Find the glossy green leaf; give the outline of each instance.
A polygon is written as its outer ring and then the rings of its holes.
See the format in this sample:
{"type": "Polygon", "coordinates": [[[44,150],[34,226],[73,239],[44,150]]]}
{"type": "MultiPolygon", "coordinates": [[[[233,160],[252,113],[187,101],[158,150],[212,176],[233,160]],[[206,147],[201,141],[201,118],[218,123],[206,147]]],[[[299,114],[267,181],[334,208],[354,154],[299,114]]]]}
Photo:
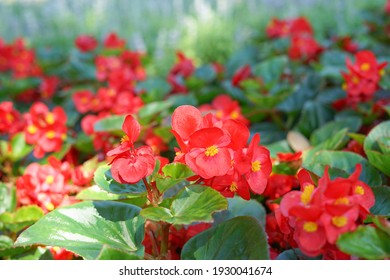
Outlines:
{"type": "Polygon", "coordinates": [[[304,105],[298,122],[297,127],[305,136],[309,136],[316,129],[320,127],[332,119],[333,115],[333,112],[330,106],[327,105],[320,102],[311,101],[307,101],[304,105]]]}
{"type": "Polygon", "coordinates": [[[270,83],[274,83],[278,81],[280,78],[287,64],[288,60],[286,56],[277,56],[261,62],[253,67],[253,72],[255,76],[261,77],[261,78],[266,84],[270,83]]]}
{"type": "Polygon", "coordinates": [[[147,219],[158,221],[165,221],[174,224],[190,224],[194,222],[211,222],[213,219],[212,214],[215,212],[227,209],[228,204],[226,198],[222,196],[219,192],[211,188],[198,185],[192,185],[181,190],[174,198],[171,204],[170,209],[161,207],[154,207],[146,208],[141,211],[141,215],[147,219]]]}
{"type": "Polygon", "coordinates": [[[5,235],[0,235],[0,251],[6,249],[7,249],[12,247],[14,243],[12,239],[5,235]]]}
{"type": "Polygon", "coordinates": [[[161,78],[148,78],[147,80],[139,82],[137,86],[139,89],[144,91],[148,101],[159,101],[161,100],[170,92],[171,88],[170,84],[168,82],[161,78]]]}
{"type": "Polygon", "coordinates": [[[135,205],[141,207],[145,205],[147,200],[145,196],[133,197],[135,196],[130,195],[130,196],[118,194],[109,193],[105,191],[96,185],[92,186],[84,189],[76,195],[76,199],[81,200],[87,200],[106,201],[104,200],[111,201],[116,201],[121,200],[119,201],[135,205]]]}
{"type": "Polygon", "coordinates": [[[318,145],[326,141],[333,136],[340,131],[346,128],[348,132],[354,132],[358,131],[361,126],[361,122],[362,123],[360,118],[344,118],[344,119],[336,121],[332,121],[327,123],[316,130],[313,133],[310,138],[310,141],[313,146],[318,145]]]}
{"type": "Polygon", "coordinates": [[[170,223],[174,223],[175,219],[172,214],[170,209],[163,207],[147,207],[149,208],[142,209],[141,212],[141,216],[142,216],[147,219],[155,221],[164,221],[170,223]]]}
{"type": "Polygon", "coordinates": [[[349,254],[352,255],[367,259],[384,259],[390,257],[390,236],[381,230],[370,226],[359,226],[354,232],[346,233],[341,235],[337,241],[337,245],[340,250],[349,254]]]}
{"type": "Polygon", "coordinates": [[[326,165],[329,165],[330,167],[329,171],[332,178],[337,177],[343,175],[342,177],[347,177],[352,174],[356,167],[358,163],[362,164],[362,172],[359,178],[361,180],[370,186],[376,186],[381,185],[382,181],[381,177],[378,171],[363,157],[357,154],[351,152],[337,151],[328,151],[324,150],[316,151],[314,150],[304,154],[303,159],[303,167],[321,177],[323,174],[326,165]]]}
{"type": "Polygon", "coordinates": [[[184,246],[182,250],[181,258],[185,260],[254,260],[269,259],[268,245],[266,233],[257,220],[252,217],[241,216],[226,221],[216,226],[204,231],[190,239],[184,246]]]}
{"type": "Polygon", "coordinates": [[[115,115],[113,116],[109,116],[102,119],[101,119],[94,124],[94,130],[97,132],[105,132],[116,131],[120,131],[122,130],[122,126],[125,118],[125,116],[119,115],[115,115]]]}
{"type": "Polygon", "coordinates": [[[22,233],[18,238],[15,244],[17,246],[25,246],[39,244],[61,247],[73,252],[86,259],[97,259],[102,250],[104,245],[108,246],[112,248],[133,254],[143,255],[143,246],[141,243],[144,237],[144,219],[139,216],[140,208],[136,206],[119,202],[105,201],[97,202],[84,202],[57,209],[49,213],[22,233]]]}
{"type": "Polygon", "coordinates": [[[390,136],[390,121],[385,121],[373,128],[367,136],[364,142],[364,150],[371,164],[373,165],[381,171],[388,176],[390,176],[390,148],[386,144],[390,136]]]}
{"type": "Polygon", "coordinates": [[[371,213],[375,215],[389,216],[390,218],[390,187],[388,186],[380,186],[372,188],[375,196],[375,204],[370,210],[371,213]]]}
{"type": "Polygon", "coordinates": [[[27,155],[33,150],[33,146],[26,144],[24,133],[19,133],[15,135],[14,135],[11,140],[11,145],[12,151],[11,149],[10,157],[12,161],[17,161],[21,159],[27,155]]]}
{"type": "Polygon", "coordinates": [[[126,252],[121,250],[109,247],[105,245],[104,245],[98,257],[96,258],[99,260],[141,260],[141,257],[135,254],[126,252]]]}
{"type": "Polygon", "coordinates": [[[164,176],[158,177],[156,179],[156,184],[159,191],[163,193],[172,187],[184,181],[189,177],[194,175],[194,174],[190,168],[186,165],[181,163],[172,163],[164,166],[162,170],[164,176]]]}
{"type": "Polygon", "coordinates": [[[1,182],[0,183],[0,214],[4,213],[5,212],[12,212],[15,210],[16,204],[16,189],[11,187],[9,187],[5,184],[1,182]]]}
{"type": "Polygon", "coordinates": [[[94,180],[97,185],[104,190],[109,193],[118,194],[125,194],[128,196],[142,196],[146,195],[146,188],[143,182],[141,181],[135,184],[122,184],[114,180],[111,175],[110,166],[106,165],[103,165],[96,170],[94,176],[94,180]]]}
{"type": "Polygon", "coordinates": [[[323,257],[321,255],[317,257],[309,257],[303,254],[299,249],[296,248],[292,249],[291,249],[281,252],[276,259],[277,260],[319,260],[323,257]]]}
{"type": "Polygon", "coordinates": [[[145,105],[140,109],[139,114],[140,119],[144,119],[163,112],[168,110],[172,105],[170,102],[166,101],[154,101],[156,102],[152,102],[145,105]]]}
{"type": "Polygon", "coordinates": [[[245,200],[238,196],[232,198],[228,198],[228,209],[224,211],[214,214],[215,224],[218,224],[224,221],[229,220],[235,217],[242,216],[250,216],[254,218],[265,228],[265,221],[266,211],[263,205],[257,201],[253,199],[245,200]]]}
{"type": "Polygon", "coordinates": [[[0,215],[0,221],[4,226],[7,229],[13,232],[17,232],[30,225],[41,218],[44,214],[41,208],[35,205],[31,205],[27,206],[24,206],[16,210],[16,212],[5,212],[0,215]]]}

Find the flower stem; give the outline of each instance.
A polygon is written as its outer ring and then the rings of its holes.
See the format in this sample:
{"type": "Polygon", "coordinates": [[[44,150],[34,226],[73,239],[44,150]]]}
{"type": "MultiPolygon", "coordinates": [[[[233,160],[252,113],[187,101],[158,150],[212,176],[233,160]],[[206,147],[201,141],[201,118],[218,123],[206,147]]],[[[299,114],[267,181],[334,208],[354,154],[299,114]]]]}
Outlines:
{"type": "Polygon", "coordinates": [[[169,231],[171,224],[165,222],[161,222],[161,238],[160,253],[160,257],[164,259],[165,258],[166,258],[168,254],[169,240],[169,231]]]}

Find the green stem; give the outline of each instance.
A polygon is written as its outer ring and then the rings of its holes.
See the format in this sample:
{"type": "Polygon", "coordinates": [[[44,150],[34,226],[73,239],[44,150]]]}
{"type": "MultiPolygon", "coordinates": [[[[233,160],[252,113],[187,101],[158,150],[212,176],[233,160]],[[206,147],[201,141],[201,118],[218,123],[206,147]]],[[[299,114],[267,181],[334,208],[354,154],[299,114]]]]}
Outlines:
{"type": "Polygon", "coordinates": [[[160,257],[164,259],[165,258],[166,258],[168,254],[169,240],[169,231],[171,224],[165,222],[161,222],[161,238],[160,253],[160,257]]]}

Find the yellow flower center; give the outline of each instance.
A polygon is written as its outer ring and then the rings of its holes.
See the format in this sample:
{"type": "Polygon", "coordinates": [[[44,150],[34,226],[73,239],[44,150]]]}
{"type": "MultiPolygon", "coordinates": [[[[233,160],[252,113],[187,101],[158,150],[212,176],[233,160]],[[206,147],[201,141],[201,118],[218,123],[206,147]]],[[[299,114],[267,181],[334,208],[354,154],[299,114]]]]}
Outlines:
{"type": "Polygon", "coordinates": [[[368,71],[370,68],[370,64],[368,63],[363,63],[360,67],[361,70],[364,71],[368,71]]]}
{"type": "Polygon", "coordinates": [[[385,70],[383,69],[379,71],[380,76],[384,76],[385,74],[385,70]]]}
{"type": "Polygon", "coordinates": [[[349,203],[349,199],[346,197],[342,197],[340,198],[339,198],[336,200],[334,202],[335,205],[348,205],[349,203]]]}
{"type": "Polygon", "coordinates": [[[30,134],[35,134],[37,131],[37,127],[33,125],[29,125],[27,128],[27,132],[30,134]]]}
{"type": "Polygon", "coordinates": [[[46,205],[45,206],[48,211],[50,211],[54,210],[55,206],[52,204],[54,203],[48,202],[44,204],[46,205]]]}
{"type": "Polygon", "coordinates": [[[208,147],[205,152],[205,155],[209,157],[212,156],[216,156],[214,155],[218,154],[219,150],[218,149],[215,145],[208,147]]]}
{"type": "Polygon", "coordinates": [[[345,90],[347,90],[347,84],[345,83],[342,84],[342,89],[345,90]]]}
{"type": "Polygon", "coordinates": [[[88,98],[84,96],[84,98],[83,96],[80,100],[82,104],[87,104],[89,100],[88,98]]]}
{"type": "Polygon", "coordinates": [[[352,79],[352,81],[354,84],[358,84],[360,81],[358,77],[354,76],[352,79]]]}
{"type": "Polygon", "coordinates": [[[129,141],[129,139],[128,135],[124,135],[121,139],[120,142],[122,144],[127,141],[129,141]]]}
{"type": "Polygon", "coordinates": [[[232,192],[236,192],[238,190],[238,186],[237,186],[236,182],[233,182],[230,186],[229,190],[232,192]]]}
{"type": "Polygon", "coordinates": [[[305,222],[303,226],[303,229],[307,232],[311,232],[309,233],[317,231],[318,227],[317,223],[313,222],[305,222]]]}
{"type": "Polygon", "coordinates": [[[305,205],[306,205],[310,202],[311,196],[314,190],[314,185],[310,184],[304,188],[304,190],[301,195],[301,202],[305,205]]]}
{"type": "Polygon", "coordinates": [[[218,119],[221,119],[223,116],[223,112],[220,110],[216,112],[215,115],[218,119]]]}
{"type": "Polygon", "coordinates": [[[54,176],[52,175],[48,175],[45,180],[46,183],[48,184],[52,184],[54,181],[54,176]]]}
{"type": "Polygon", "coordinates": [[[347,223],[347,218],[344,216],[336,216],[332,218],[332,223],[337,227],[344,227],[347,223]]]}
{"type": "Polygon", "coordinates": [[[51,130],[46,133],[46,137],[49,139],[54,139],[56,134],[55,131],[51,130]]]}
{"type": "Polygon", "coordinates": [[[47,112],[45,119],[47,123],[47,124],[51,125],[54,124],[55,120],[54,114],[50,112],[48,114],[47,112]]]}
{"type": "Polygon", "coordinates": [[[231,119],[235,120],[236,119],[241,115],[236,111],[233,111],[230,115],[231,119]]]}
{"type": "Polygon", "coordinates": [[[12,122],[14,119],[13,115],[11,113],[7,113],[6,115],[6,119],[8,122],[12,122]]]}
{"type": "Polygon", "coordinates": [[[363,187],[361,186],[357,186],[354,191],[355,194],[364,195],[365,192],[363,187]]]}
{"type": "Polygon", "coordinates": [[[261,165],[260,161],[256,160],[257,161],[252,162],[251,166],[252,172],[256,172],[260,171],[261,167],[261,165]]]}

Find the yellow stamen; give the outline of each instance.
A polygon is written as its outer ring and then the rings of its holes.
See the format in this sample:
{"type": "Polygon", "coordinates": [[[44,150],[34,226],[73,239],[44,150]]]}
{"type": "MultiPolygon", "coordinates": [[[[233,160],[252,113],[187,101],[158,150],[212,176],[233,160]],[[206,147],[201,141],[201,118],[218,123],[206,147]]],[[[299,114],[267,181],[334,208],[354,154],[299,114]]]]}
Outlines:
{"type": "Polygon", "coordinates": [[[61,138],[62,140],[66,140],[67,136],[64,132],[62,135],[61,133],[61,138]]]}
{"type": "Polygon", "coordinates": [[[54,181],[54,176],[52,175],[48,175],[45,180],[46,183],[48,184],[52,184],[54,181]]]}
{"type": "Polygon", "coordinates": [[[205,152],[205,155],[209,157],[212,156],[216,156],[214,155],[218,154],[219,150],[218,149],[215,145],[208,147],[205,152]]]}
{"type": "Polygon", "coordinates": [[[355,194],[364,195],[365,192],[363,187],[361,186],[357,186],[354,191],[355,194]]]}
{"type": "Polygon", "coordinates": [[[336,216],[332,218],[332,223],[337,227],[344,227],[347,223],[347,218],[344,216],[336,216]]]}
{"type": "Polygon", "coordinates": [[[363,63],[360,67],[361,70],[364,71],[368,71],[370,68],[370,64],[368,63],[363,63]]]}
{"type": "Polygon", "coordinates": [[[45,202],[45,206],[48,211],[50,211],[54,210],[55,206],[50,202],[46,203],[45,202]]]}
{"type": "Polygon", "coordinates": [[[305,222],[303,226],[303,229],[307,232],[316,232],[318,228],[318,227],[317,223],[313,222],[305,222]]]}
{"type": "Polygon", "coordinates": [[[12,114],[11,113],[7,113],[6,116],[6,120],[9,122],[13,122],[14,118],[12,114]]]}
{"type": "Polygon", "coordinates": [[[260,171],[261,167],[261,165],[260,161],[256,160],[257,161],[252,162],[251,167],[252,172],[256,172],[260,171]]]}
{"type": "Polygon", "coordinates": [[[230,186],[229,190],[232,192],[236,192],[238,190],[238,186],[237,186],[236,182],[233,182],[230,186]]]}
{"type": "Polygon", "coordinates": [[[342,89],[345,90],[347,90],[347,84],[345,83],[342,84],[342,89]]]}
{"type": "Polygon", "coordinates": [[[122,144],[127,141],[129,141],[129,139],[128,135],[124,135],[121,139],[120,142],[122,144]]]}
{"type": "Polygon", "coordinates": [[[46,137],[49,139],[54,139],[56,135],[55,131],[51,130],[47,132],[46,133],[46,137]]]}
{"type": "Polygon", "coordinates": [[[352,79],[352,81],[354,84],[358,84],[360,81],[358,77],[354,76],[352,79]]]}
{"type": "Polygon", "coordinates": [[[304,188],[304,190],[301,195],[301,202],[305,205],[306,205],[310,202],[311,196],[314,190],[314,185],[310,184],[304,188]]]}
{"type": "Polygon", "coordinates": [[[230,115],[231,119],[235,120],[236,119],[241,115],[236,111],[233,111],[230,115]]]}
{"type": "Polygon", "coordinates": [[[33,125],[29,125],[27,128],[27,132],[30,134],[35,134],[37,131],[37,127],[33,125]]]}
{"type": "Polygon", "coordinates": [[[218,119],[221,119],[223,116],[223,112],[220,110],[216,112],[215,115],[218,119]]]}
{"type": "Polygon", "coordinates": [[[53,113],[49,112],[48,114],[47,112],[45,119],[47,123],[47,124],[51,125],[54,124],[55,120],[55,117],[53,113]]]}
{"type": "Polygon", "coordinates": [[[175,156],[179,156],[183,154],[183,152],[179,151],[175,153],[175,156]]]}
{"type": "Polygon", "coordinates": [[[89,100],[88,98],[84,96],[84,98],[83,96],[80,100],[82,104],[87,104],[89,100]]]}
{"type": "Polygon", "coordinates": [[[383,69],[379,71],[380,76],[384,76],[385,74],[385,70],[383,69]]]}
{"type": "Polygon", "coordinates": [[[346,197],[343,197],[339,198],[336,200],[334,202],[335,205],[349,205],[349,199],[346,197]]]}

